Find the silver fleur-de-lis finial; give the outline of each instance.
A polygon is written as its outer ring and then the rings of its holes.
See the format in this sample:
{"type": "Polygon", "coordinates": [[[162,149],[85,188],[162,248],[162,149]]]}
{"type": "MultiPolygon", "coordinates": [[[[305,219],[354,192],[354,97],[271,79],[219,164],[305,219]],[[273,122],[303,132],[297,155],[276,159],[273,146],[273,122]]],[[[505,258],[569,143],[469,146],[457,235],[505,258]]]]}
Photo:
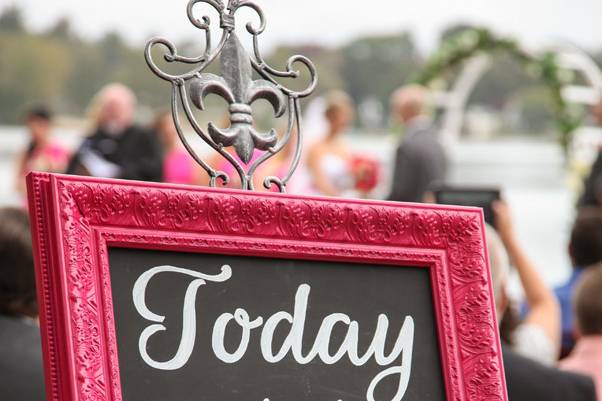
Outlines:
{"type": "Polygon", "coordinates": [[[240,178],[242,189],[253,189],[253,177],[259,166],[288,145],[292,135],[297,135],[295,152],[287,172],[283,177],[264,177],[264,187],[269,188],[275,184],[282,193],[300,161],[302,142],[299,99],[311,95],[317,84],[316,70],[310,60],[302,56],[294,56],[289,59],[285,71],[275,70],[264,62],[258,47],[258,37],[265,29],[265,18],[259,6],[249,0],[229,0],[227,6],[220,0],[189,0],[187,11],[190,22],[205,33],[205,50],[201,56],[192,58],[179,55],[174,44],[165,38],[153,38],[146,46],[145,55],[148,65],[156,75],[172,84],[172,111],[178,133],[185,147],[211,177],[210,185],[215,186],[219,178],[226,184],[230,178],[225,172],[216,170],[205,162],[193,149],[181,128],[180,115],[182,111],[198,136],[209,145],[233,166],[240,178]],[[204,99],[210,94],[221,96],[228,102],[230,126],[222,130],[210,122],[205,130],[198,122],[189,102],[201,110],[205,110],[204,99]],[[274,127],[267,132],[259,132],[255,129],[252,114],[252,103],[259,99],[267,100],[273,107],[276,118],[286,115],[288,119],[286,131],[279,137],[274,127]],[[235,32],[235,12],[244,7],[254,10],[259,17],[259,26],[247,23],[246,31],[253,36],[253,52],[251,57],[241,44],[235,32]],[[197,65],[193,70],[177,76],[162,71],[153,60],[152,48],[156,45],[163,45],[167,50],[164,59],[168,62],[178,62],[197,65]],[[205,16],[198,20],[194,15],[194,7],[200,3],[208,4],[219,12],[222,35],[216,47],[212,47],[209,17],[205,16]],[[309,71],[309,84],[305,90],[294,91],[279,83],[276,78],[299,78],[300,72],[293,67],[298,63],[309,71]],[[202,72],[220,55],[221,76],[202,72]],[[239,160],[227,151],[227,147],[233,147],[239,160]],[[259,75],[261,79],[253,80],[253,70],[259,75]],[[262,152],[258,157],[254,157],[256,149],[262,152]]]}
{"type": "Polygon", "coordinates": [[[229,105],[231,127],[222,130],[216,127],[213,123],[209,123],[208,131],[213,141],[222,146],[233,146],[237,154],[244,163],[248,163],[251,159],[255,148],[266,151],[273,147],[278,140],[275,128],[265,134],[259,133],[254,129],[251,105],[255,100],[262,98],[270,102],[274,109],[276,117],[282,116],[286,109],[286,97],[273,83],[265,80],[252,80],[252,69],[250,59],[234,32],[227,39],[221,54],[221,66],[223,77],[207,73],[191,81],[190,88],[192,101],[199,109],[204,110],[203,100],[207,94],[213,93],[223,97],[229,105]]]}

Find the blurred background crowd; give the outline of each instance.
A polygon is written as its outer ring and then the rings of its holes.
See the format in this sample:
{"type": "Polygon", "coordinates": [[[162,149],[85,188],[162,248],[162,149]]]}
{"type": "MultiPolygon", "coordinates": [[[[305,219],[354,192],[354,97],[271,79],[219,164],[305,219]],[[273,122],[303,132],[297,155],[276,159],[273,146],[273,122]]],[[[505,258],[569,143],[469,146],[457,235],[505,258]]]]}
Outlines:
{"type": "MultiPolygon", "coordinates": [[[[498,34],[479,23],[460,22],[438,27],[440,35],[425,49],[408,30],[372,33],[354,32],[353,36],[326,43],[303,37],[303,25],[290,44],[272,43],[268,62],[280,68],[291,54],[305,54],[316,64],[320,78],[317,95],[304,103],[304,153],[300,168],[287,188],[292,193],[383,199],[391,201],[457,203],[484,207],[487,237],[510,400],[602,400],[602,71],[602,42],[586,34],[596,25],[581,27],[582,36],[560,26],[538,34],[546,39],[522,45],[520,35],[534,35],[525,27],[498,34]]],[[[113,28],[91,38],[79,32],[68,15],[55,18],[42,28],[29,22],[34,8],[0,2],[0,400],[34,399],[42,391],[41,370],[31,246],[27,224],[25,177],[31,170],[191,185],[208,185],[209,178],[182,145],[172,118],[169,87],[156,78],[144,63],[141,43],[113,28]]],[[[292,155],[290,146],[259,169],[255,186],[261,189],[263,177],[285,175],[292,155]]],[[[223,102],[209,98],[201,121],[226,127],[229,123],[223,102]]],[[[231,175],[230,187],[239,186],[232,167],[197,140],[194,148],[218,169],[231,175]]],[[[583,0],[573,6],[559,5],[578,15],[602,15],[602,5],[583,0]]],[[[252,115],[258,127],[271,129],[273,113],[266,104],[258,104],[252,115]]],[[[183,39],[178,45],[182,54],[199,54],[198,41],[183,39]]],[[[268,1],[264,7],[271,20],[289,18],[269,10],[278,7],[268,1]]],[[[532,24],[544,16],[524,10],[532,24]]],[[[184,135],[194,142],[193,130],[184,123],[184,135]]],[[[496,22],[487,11],[483,16],[496,22]]]]}

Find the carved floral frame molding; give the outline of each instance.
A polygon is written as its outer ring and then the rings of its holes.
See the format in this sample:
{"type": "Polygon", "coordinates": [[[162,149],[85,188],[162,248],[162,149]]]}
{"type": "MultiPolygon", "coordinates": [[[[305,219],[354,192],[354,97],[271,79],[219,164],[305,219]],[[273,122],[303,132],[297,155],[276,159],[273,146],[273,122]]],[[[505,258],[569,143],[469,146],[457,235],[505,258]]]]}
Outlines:
{"type": "Polygon", "coordinates": [[[485,244],[483,215],[479,209],[469,208],[297,196],[269,193],[252,193],[226,189],[216,189],[33,173],[28,176],[29,205],[32,223],[48,401],[69,400],[122,401],[107,247],[121,247],[273,257],[418,266],[430,269],[444,382],[448,401],[507,401],[505,381],[485,244]]]}

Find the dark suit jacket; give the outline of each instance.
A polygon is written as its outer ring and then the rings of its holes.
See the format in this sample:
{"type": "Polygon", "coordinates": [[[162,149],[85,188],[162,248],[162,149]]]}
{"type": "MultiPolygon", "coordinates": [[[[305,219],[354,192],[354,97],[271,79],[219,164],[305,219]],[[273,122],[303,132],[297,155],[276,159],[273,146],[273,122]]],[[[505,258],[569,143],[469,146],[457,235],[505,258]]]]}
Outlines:
{"type": "Polygon", "coordinates": [[[394,164],[394,171],[392,179],[392,189],[388,199],[393,201],[416,202],[422,202],[424,194],[433,184],[442,182],[446,177],[448,163],[444,150],[437,138],[436,128],[428,121],[418,121],[408,127],[404,138],[397,149],[394,164]]]}
{"type": "Polygon", "coordinates": [[[82,153],[91,150],[106,160],[119,166],[122,173],[117,178],[133,180],[150,181],[158,182],[162,180],[163,170],[163,164],[161,147],[156,137],[137,126],[131,126],[122,134],[115,136],[110,135],[100,129],[85,140],[73,157],[67,170],[67,174],[82,174],[82,163],[80,159],[82,153]]]}
{"type": "Polygon", "coordinates": [[[595,386],[593,380],[589,377],[563,371],[542,365],[532,360],[518,355],[507,349],[503,349],[503,356],[509,401],[596,401],[595,386]]]}
{"type": "Polygon", "coordinates": [[[39,327],[19,318],[8,317],[0,315],[0,401],[41,401],[45,400],[43,368],[40,335],[39,327]]]}

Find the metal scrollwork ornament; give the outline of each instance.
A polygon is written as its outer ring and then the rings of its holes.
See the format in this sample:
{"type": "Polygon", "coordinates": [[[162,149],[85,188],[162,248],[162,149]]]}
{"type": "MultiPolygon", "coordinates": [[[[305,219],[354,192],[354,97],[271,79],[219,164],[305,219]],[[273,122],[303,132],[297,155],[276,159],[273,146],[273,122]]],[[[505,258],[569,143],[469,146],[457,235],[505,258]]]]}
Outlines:
{"type": "Polygon", "coordinates": [[[254,190],[253,177],[259,166],[289,145],[293,135],[296,135],[295,150],[288,169],[283,177],[264,177],[264,186],[268,189],[275,185],[280,192],[284,192],[287,184],[297,167],[301,158],[302,142],[300,99],[310,95],[317,85],[317,75],[314,65],[308,58],[298,55],[289,58],[285,71],[279,71],[266,64],[261,55],[258,45],[258,36],[264,32],[266,23],[262,10],[254,2],[242,0],[229,0],[226,6],[222,0],[190,0],[187,7],[188,18],[194,26],[205,32],[205,51],[198,57],[191,58],[179,55],[175,45],[169,40],[162,38],[152,38],[145,47],[145,60],[156,75],[172,84],[172,114],[179,137],[187,150],[200,166],[209,174],[211,186],[216,186],[219,179],[225,186],[230,180],[229,174],[217,170],[206,162],[194,151],[183,132],[180,117],[181,110],[198,136],[232,165],[239,176],[242,189],[254,190]],[[198,123],[190,103],[201,111],[205,110],[204,99],[209,94],[220,96],[228,103],[230,126],[222,130],[210,122],[206,130],[198,123]],[[259,99],[264,99],[272,105],[276,118],[287,115],[287,128],[280,138],[273,127],[269,132],[259,132],[255,129],[252,114],[252,104],[259,99]],[[253,56],[249,55],[235,33],[235,13],[244,6],[256,12],[259,18],[259,26],[255,26],[250,22],[245,26],[253,41],[253,56]],[[210,28],[210,19],[207,15],[198,20],[192,12],[197,3],[206,3],[219,12],[222,34],[219,42],[213,49],[210,28]],[[169,74],[160,69],[153,59],[152,50],[155,45],[163,45],[167,51],[163,56],[166,61],[196,65],[191,71],[178,75],[169,74]],[[299,64],[305,67],[309,74],[309,83],[303,91],[292,90],[278,82],[277,78],[300,78],[300,71],[294,67],[299,64]],[[220,55],[221,76],[203,71],[220,55]],[[238,158],[227,151],[226,147],[232,147],[238,158]],[[258,157],[252,158],[256,150],[264,152],[258,157]],[[254,81],[253,70],[261,78],[254,81]]]}

